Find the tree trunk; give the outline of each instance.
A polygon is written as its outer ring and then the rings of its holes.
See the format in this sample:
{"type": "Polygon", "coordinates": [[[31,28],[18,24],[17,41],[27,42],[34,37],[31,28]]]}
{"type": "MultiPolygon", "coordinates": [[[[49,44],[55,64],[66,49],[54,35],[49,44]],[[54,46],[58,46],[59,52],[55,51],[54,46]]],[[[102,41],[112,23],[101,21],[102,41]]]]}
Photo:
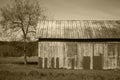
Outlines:
{"type": "Polygon", "coordinates": [[[27,57],[25,51],[24,54],[24,64],[27,64],[27,57]]]}
{"type": "Polygon", "coordinates": [[[27,64],[27,60],[26,49],[26,41],[24,41],[24,64],[27,64]]]}

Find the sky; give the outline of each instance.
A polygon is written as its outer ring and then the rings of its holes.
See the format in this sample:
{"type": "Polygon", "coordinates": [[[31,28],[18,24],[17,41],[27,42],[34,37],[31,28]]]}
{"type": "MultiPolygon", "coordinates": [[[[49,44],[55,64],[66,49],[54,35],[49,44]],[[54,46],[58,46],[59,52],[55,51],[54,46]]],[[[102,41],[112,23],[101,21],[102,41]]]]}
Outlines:
{"type": "MultiPolygon", "coordinates": [[[[48,17],[48,19],[53,20],[120,20],[120,0],[37,0],[40,1],[42,6],[46,9],[46,12],[45,12],[48,17]]],[[[5,6],[7,5],[5,4],[11,4],[13,0],[0,0],[0,8],[4,7],[5,6]]],[[[0,32],[2,31],[0,26],[0,32]]],[[[0,18],[1,20],[1,15],[0,18]]]]}
{"type": "MultiPolygon", "coordinates": [[[[49,19],[62,20],[92,20],[90,19],[95,20],[101,20],[101,19],[103,20],[120,19],[120,0],[41,0],[42,7],[43,6],[44,6],[46,10],[46,15],[47,15],[49,19]]],[[[0,7],[2,7],[6,5],[6,4],[10,4],[12,0],[0,0],[0,7]]]]}

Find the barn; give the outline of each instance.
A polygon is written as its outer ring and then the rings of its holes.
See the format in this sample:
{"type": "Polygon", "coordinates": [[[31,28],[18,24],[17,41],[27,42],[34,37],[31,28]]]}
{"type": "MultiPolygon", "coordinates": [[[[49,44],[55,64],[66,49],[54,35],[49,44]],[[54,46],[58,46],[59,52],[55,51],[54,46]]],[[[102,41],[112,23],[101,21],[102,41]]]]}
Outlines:
{"type": "Polygon", "coordinates": [[[36,36],[39,40],[38,41],[38,58],[39,56],[38,63],[39,67],[41,68],[68,69],[119,69],[120,67],[120,20],[47,20],[43,21],[39,21],[37,28],[37,31],[36,36]]]}

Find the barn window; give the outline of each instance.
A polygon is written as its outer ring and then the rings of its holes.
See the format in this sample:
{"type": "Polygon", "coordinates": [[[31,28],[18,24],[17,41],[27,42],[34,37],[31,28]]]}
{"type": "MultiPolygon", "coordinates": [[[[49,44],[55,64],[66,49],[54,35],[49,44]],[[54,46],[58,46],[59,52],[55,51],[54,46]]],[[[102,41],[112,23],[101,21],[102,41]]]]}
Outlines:
{"type": "Polygon", "coordinates": [[[115,57],[115,52],[116,48],[115,50],[116,46],[113,44],[109,44],[108,47],[108,56],[111,57],[115,57]]]}
{"type": "Polygon", "coordinates": [[[67,56],[70,57],[75,57],[73,56],[77,55],[77,44],[75,43],[66,43],[68,49],[67,52],[67,56]]]}

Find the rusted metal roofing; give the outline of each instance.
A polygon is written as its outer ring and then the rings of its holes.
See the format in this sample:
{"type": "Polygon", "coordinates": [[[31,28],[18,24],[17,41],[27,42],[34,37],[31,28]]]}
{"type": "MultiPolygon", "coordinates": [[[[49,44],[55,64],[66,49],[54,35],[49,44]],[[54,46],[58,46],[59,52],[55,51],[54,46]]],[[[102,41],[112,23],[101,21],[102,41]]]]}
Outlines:
{"type": "Polygon", "coordinates": [[[91,38],[89,39],[94,38],[120,38],[120,20],[47,20],[43,21],[39,21],[37,28],[37,35],[36,33],[37,38],[62,38],[77,39],[86,39],[91,38]]]}

